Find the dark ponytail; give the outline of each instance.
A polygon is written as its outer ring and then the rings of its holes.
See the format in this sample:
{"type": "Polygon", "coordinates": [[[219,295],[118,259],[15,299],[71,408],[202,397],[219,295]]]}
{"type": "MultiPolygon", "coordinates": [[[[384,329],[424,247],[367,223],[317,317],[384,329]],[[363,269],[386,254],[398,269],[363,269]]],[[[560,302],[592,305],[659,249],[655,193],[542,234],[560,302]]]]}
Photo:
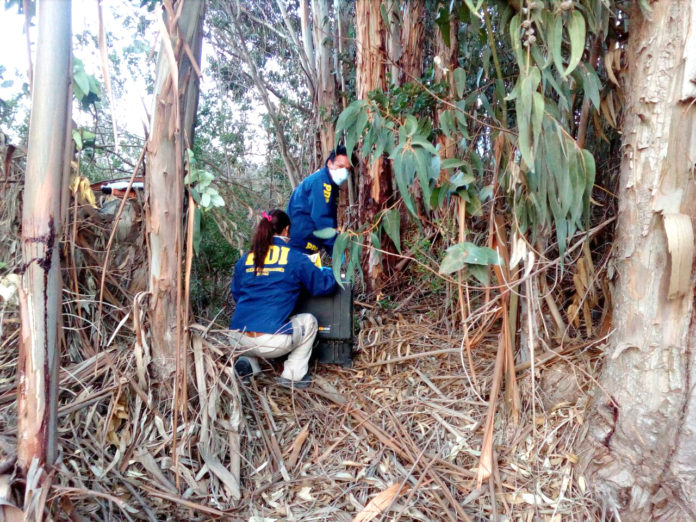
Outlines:
{"type": "Polygon", "coordinates": [[[281,233],[286,227],[290,225],[290,220],[287,214],[281,210],[275,209],[268,212],[264,212],[262,218],[257,227],[252,243],[251,250],[254,255],[254,260],[255,274],[263,269],[266,256],[270,247],[273,243],[273,236],[281,233]]]}

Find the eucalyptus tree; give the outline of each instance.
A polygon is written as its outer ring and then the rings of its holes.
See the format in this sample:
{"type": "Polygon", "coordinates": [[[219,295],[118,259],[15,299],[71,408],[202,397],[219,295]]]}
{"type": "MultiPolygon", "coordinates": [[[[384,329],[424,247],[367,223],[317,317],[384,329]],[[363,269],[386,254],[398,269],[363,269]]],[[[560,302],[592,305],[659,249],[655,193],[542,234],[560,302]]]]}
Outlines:
{"type": "MultiPolygon", "coordinates": [[[[24,475],[35,464],[39,470],[52,465],[56,456],[56,435],[58,360],[58,327],[60,323],[61,287],[59,243],[61,235],[62,194],[66,186],[66,168],[71,141],[68,126],[70,119],[71,5],[69,1],[59,2],[43,1],[38,3],[38,37],[28,144],[27,166],[24,189],[22,225],[22,250],[24,265],[20,295],[21,337],[18,367],[18,463],[24,475]]],[[[27,498],[36,493],[28,488],[27,498]]]]}
{"type": "Polygon", "coordinates": [[[150,308],[149,313],[152,341],[153,364],[159,377],[170,378],[180,363],[183,331],[182,273],[183,240],[182,236],[185,152],[193,141],[194,120],[198,104],[200,63],[205,2],[196,0],[179,0],[171,4],[165,1],[166,20],[161,19],[161,45],[158,60],[157,77],[150,135],[147,146],[146,207],[146,220],[150,246],[149,275],[150,308]]]}
{"type": "Polygon", "coordinates": [[[590,481],[623,520],[693,520],[696,516],[696,338],[696,317],[694,285],[694,223],[696,219],[696,184],[693,173],[696,162],[696,56],[696,2],[681,0],[650,3],[650,7],[631,6],[625,76],[620,81],[624,97],[618,222],[614,248],[613,330],[606,349],[606,361],[595,397],[591,436],[590,481]]]}

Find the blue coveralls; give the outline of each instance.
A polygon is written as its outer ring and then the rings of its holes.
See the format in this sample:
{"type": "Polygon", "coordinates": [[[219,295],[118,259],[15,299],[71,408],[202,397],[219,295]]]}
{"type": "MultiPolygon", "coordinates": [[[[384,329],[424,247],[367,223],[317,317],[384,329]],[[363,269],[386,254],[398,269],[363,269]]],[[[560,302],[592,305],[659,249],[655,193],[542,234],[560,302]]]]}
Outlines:
{"type": "Polygon", "coordinates": [[[337,228],[337,208],[339,188],[331,179],[328,168],[324,167],[303,180],[293,192],[290,198],[287,209],[291,224],[290,233],[290,245],[308,254],[316,253],[322,248],[331,254],[336,236],[326,239],[321,239],[313,235],[314,232],[326,228],[337,228]]]}

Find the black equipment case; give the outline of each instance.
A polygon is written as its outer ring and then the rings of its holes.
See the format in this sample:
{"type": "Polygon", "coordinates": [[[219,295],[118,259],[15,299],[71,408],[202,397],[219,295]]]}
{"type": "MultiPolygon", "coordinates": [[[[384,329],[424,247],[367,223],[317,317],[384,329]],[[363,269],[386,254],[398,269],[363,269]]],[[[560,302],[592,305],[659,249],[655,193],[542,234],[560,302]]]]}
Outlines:
{"type": "Polygon", "coordinates": [[[352,366],[353,328],[353,283],[343,279],[343,288],[339,287],[333,295],[323,296],[311,296],[307,294],[301,294],[293,314],[304,313],[310,313],[318,320],[318,333],[314,353],[319,362],[348,366],[352,366]]]}

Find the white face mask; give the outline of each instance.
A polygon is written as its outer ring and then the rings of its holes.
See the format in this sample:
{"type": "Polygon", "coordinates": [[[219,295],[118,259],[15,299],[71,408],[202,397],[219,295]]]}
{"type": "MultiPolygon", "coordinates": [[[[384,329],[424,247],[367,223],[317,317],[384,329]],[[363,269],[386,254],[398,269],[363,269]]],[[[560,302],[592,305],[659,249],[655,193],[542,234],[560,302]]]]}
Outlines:
{"type": "Polygon", "coordinates": [[[339,186],[343,184],[348,178],[348,172],[347,168],[341,168],[337,169],[329,169],[329,173],[331,178],[335,184],[339,186]]]}

